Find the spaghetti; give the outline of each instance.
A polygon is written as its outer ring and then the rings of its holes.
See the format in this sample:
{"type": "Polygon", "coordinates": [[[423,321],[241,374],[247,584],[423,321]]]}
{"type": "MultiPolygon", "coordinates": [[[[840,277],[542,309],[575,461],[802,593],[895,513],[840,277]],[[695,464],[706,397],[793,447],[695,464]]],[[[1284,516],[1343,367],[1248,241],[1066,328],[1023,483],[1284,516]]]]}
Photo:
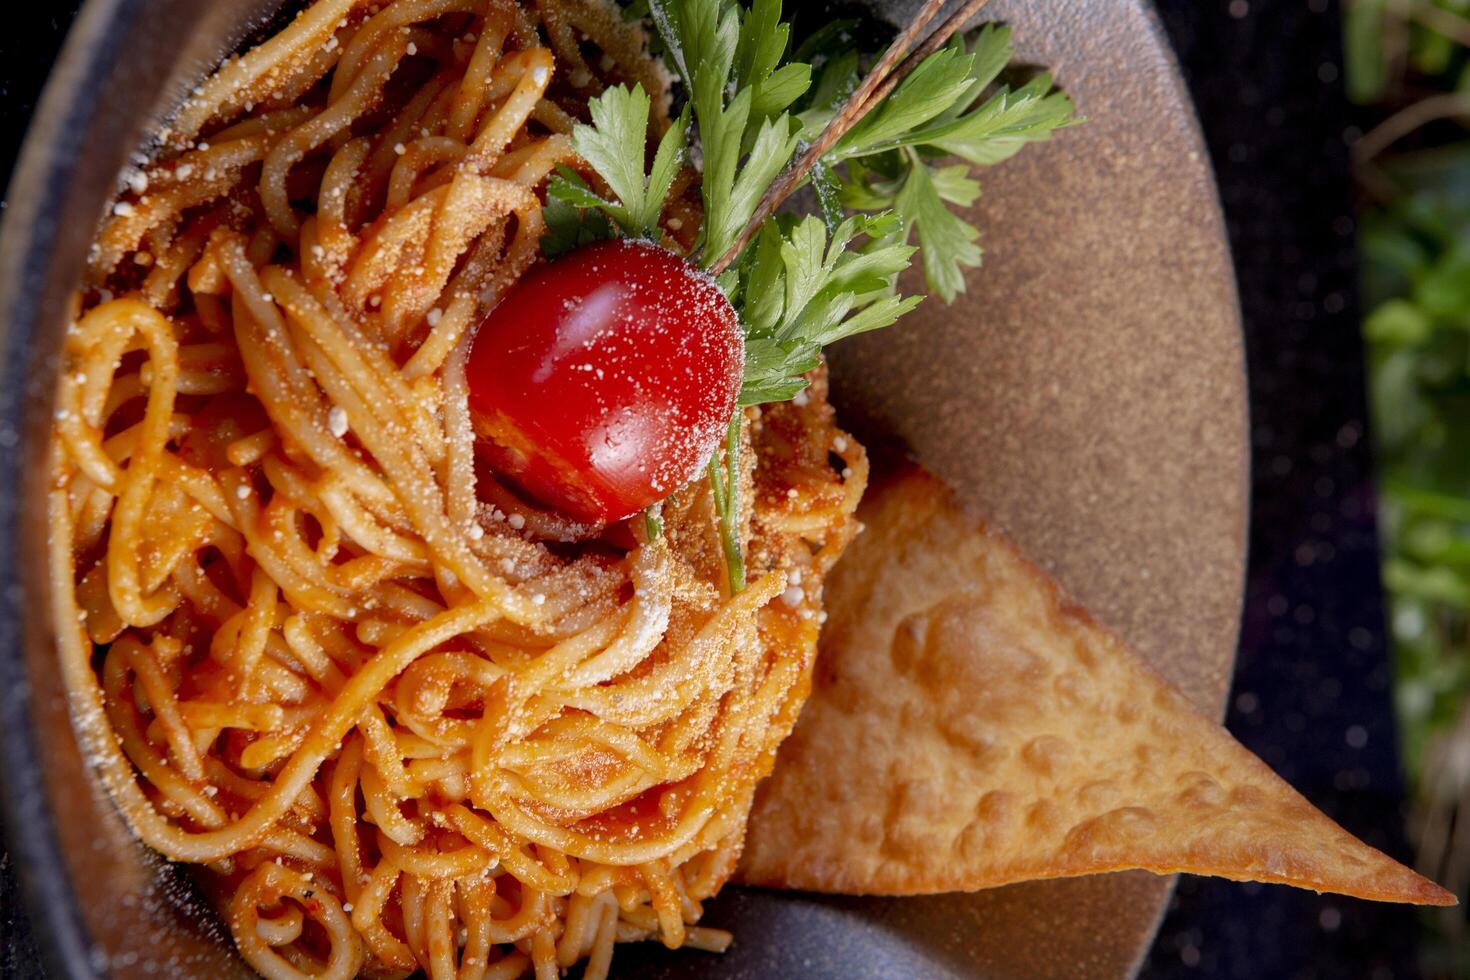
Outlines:
{"type": "MultiPolygon", "coordinates": [[[[834,427],[821,376],[801,402],[747,411],[743,515],[752,586],[728,595],[708,487],[692,484],[663,505],[664,534],[651,541],[642,524],[588,529],[523,502],[477,465],[463,370],[469,330],[538,256],[543,182],[556,164],[579,165],[567,136],[581,106],[608,83],[667,88],[638,28],[592,0],[319,0],[278,33],[223,66],[181,108],[147,168],[133,171],[96,240],[64,354],[50,458],[50,580],[60,657],[80,736],[137,836],[168,858],[201,866],[242,956],[264,976],[550,977],[584,959],[589,979],[606,976],[614,942],[657,938],[667,945],[723,950],[730,935],[695,924],[737,861],[750,802],[809,689],[824,575],[851,537],[866,470],[862,448],[834,427]]],[[[691,169],[671,197],[664,228],[697,231],[691,169]]]]}

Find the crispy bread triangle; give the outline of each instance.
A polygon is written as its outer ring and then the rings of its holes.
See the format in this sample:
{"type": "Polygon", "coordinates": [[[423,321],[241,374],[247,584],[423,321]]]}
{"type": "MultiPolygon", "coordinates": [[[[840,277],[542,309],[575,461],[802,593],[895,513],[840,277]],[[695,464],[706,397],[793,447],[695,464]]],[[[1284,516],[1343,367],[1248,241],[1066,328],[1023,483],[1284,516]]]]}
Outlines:
{"type": "Polygon", "coordinates": [[[1136,868],[1273,882],[1376,900],[1442,905],[1455,903],[1454,895],[1359,841],[1319,811],[1075,605],[1005,537],[965,515],[938,481],[912,466],[872,491],[860,515],[868,527],[838,566],[826,587],[827,622],[812,695],[771,776],[759,789],[739,875],[746,883],[816,891],[895,895],[978,889],[1020,881],[1136,868]]]}

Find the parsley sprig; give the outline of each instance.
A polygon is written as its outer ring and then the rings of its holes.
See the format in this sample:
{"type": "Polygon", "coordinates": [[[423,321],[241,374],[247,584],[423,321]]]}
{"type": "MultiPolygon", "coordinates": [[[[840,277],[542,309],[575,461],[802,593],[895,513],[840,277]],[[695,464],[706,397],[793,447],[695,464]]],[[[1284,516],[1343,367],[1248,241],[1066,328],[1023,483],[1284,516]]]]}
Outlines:
{"type": "MultiPolygon", "coordinates": [[[[960,37],[920,65],[882,105],[847,132],[826,158],[830,166],[843,168],[838,199],[844,208],[869,212],[893,209],[902,219],[904,241],[917,234],[928,287],[949,303],[965,289],[964,268],[980,266],[979,231],[950,208],[971,206],[981,192],[971,167],[993,165],[1009,158],[1028,143],[1048,139],[1054,131],[1074,122],[1074,105],[1065,93],[1055,90],[1050,75],[1040,73],[1016,89],[995,82],[1012,58],[1010,27],[988,25],[980,29],[969,46],[960,37]],[[955,156],[968,163],[947,164],[955,156]]],[[[817,87],[839,90],[856,74],[851,62],[828,62],[817,87]]],[[[808,132],[825,122],[821,109],[802,114],[808,132]]]]}
{"type": "MultiPolygon", "coordinates": [[[[1008,28],[985,26],[968,43],[960,37],[905,66],[901,81],[822,153],[819,134],[831,139],[870,58],[849,47],[845,23],[833,22],[811,36],[790,56],[791,26],[781,20],[781,0],[645,0],[666,60],[679,76],[687,106],[663,135],[646,170],[651,102],[641,88],[612,87],[589,105],[591,122],[574,127],[573,147],[612,195],[606,197],[565,167],[549,185],[543,251],[549,256],[613,234],[656,239],[668,194],[695,138],[702,163],[703,226],[690,257],[704,268],[715,270],[740,319],[747,347],[740,406],[786,401],[803,390],[824,346],[849,335],[889,326],[922,299],[897,295],[897,278],[920,250],[929,289],[949,302],[965,288],[964,269],[980,264],[979,231],[952,209],[972,205],[980,191],[971,167],[994,164],[1073,121],[1073,104],[1043,73],[1015,88],[999,81],[1012,55],[1008,28]],[[767,193],[778,179],[807,181],[816,193],[820,216],[771,215],[767,193]],[[810,158],[810,170],[788,170],[799,153],[810,158]]],[[[742,412],[736,409],[723,450],[709,462],[709,476],[733,593],[744,587],[743,561],[739,539],[739,454],[742,412]]]]}
{"type": "Polygon", "coordinates": [[[703,159],[701,190],[705,218],[699,246],[700,264],[708,268],[730,248],[754,213],[766,189],[788,165],[798,148],[803,127],[786,109],[809,88],[811,76],[810,65],[781,63],[789,42],[790,26],[780,22],[780,0],[758,0],[749,8],[718,0],[652,0],[657,20],[669,25],[664,40],[681,71],[697,123],[703,159]]]}
{"type": "Polygon", "coordinates": [[[804,375],[817,366],[822,348],[844,337],[885,327],[918,305],[921,297],[899,297],[893,289],[895,277],[909,265],[915,248],[892,240],[899,221],[891,212],[877,216],[855,215],[847,218],[829,235],[822,219],[812,216],[797,220],[786,214],[766,223],[736,271],[729,292],[741,313],[746,337],[746,369],[739,404],[752,405],[789,400],[808,385],[804,375]],[[863,249],[848,248],[861,235],[871,243],[863,249]]]}
{"type": "Polygon", "coordinates": [[[611,219],[626,237],[656,239],[659,235],[659,221],[669,193],[687,154],[688,111],[679,117],[661,137],[648,175],[644,169],[652,100],[639,84],[631,90],[622,85],[611,88],[589,103],[591,125],[577,124],[573,136],[573,147],[609,188],[613,199],[602,198],[575,172],[563,166],[549,184],[546,214],[548,233],[542,242],[543,254],[556,255],[589,241],[612,237],[611,219]]]}

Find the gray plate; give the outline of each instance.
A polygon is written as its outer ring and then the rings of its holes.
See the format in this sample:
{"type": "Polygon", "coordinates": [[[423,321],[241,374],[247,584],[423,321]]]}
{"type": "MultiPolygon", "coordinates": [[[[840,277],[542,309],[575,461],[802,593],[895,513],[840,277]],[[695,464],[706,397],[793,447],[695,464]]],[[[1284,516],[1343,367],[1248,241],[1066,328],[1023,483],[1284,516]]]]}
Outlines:
{"type": "MultiPolygon", "coordinates": [[[[1188,102],[1153,16],[1142,0],[995,1],[986,16],[1013,23],[1022,56],[1053,68],[1091,122],[990,171],[977,213],[988,258],[966,298],[949,308],[933,300],[900,329],[851,342],[835,357],[835,389],[849,419],[900,439],[1037,557],[1208,712],[1219,715],[1232,663],[1244,560],[1247,451],[1242,353],[1233,279],[1211,175],[1188,102]]],[[[9,846],[54,977],[244,976],[211,914],[199,906],[187,884],[133,841],[78,755],[55,666],[44,579],[43,452],[57,342],[88,242],[120,167],[162,114],[275,4],[272,0],[89,0],[67,43],[28,138],[0,238],[0,601],[0,799],[9,846]]],[[[1169,879],[1122,874],[922,899],[830,899],[733,889],[710,907],[708,922],[736,930],[738,944],[724,957],[641,948],[619,950],[620,976],[1013,977],[1127,975],[1145,952],[1167,898],[1169,879]]],[[[883,4],[900,21],[913,4],[883,4]]]]}

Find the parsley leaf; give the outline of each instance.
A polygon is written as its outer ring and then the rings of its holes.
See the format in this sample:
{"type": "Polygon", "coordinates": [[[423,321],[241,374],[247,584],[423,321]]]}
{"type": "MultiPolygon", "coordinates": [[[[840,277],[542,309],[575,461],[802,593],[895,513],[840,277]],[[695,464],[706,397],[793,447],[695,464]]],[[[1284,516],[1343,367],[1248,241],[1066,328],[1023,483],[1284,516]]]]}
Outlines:
{"type": "Polygon", "coordinates": [[[579,123],[573,128],[572,143],[578,154],[595,170],[615,196],[613,200],[604,199],[563,168],[548,186],[548,200],[558,200],[579,209],[596,209],[612,219],[628,237],[656,238],[664,203],[683,160],[687,140],[688,112],[673,123],[661,139],[648,176],[644,172],[651,101],[640,85],[630,89],[620,85],[609,89],[589,102],[590,125],[579,123]]]}
{"type": "Polygon", "coordinates": [[[971,72],[973,57],[964,53],[962,46],[952,44],[927,57],[883,102],[849,130],[827,156],[834,164],[846,158],[879,152],[909,143],[914,133],[957,104],[962,104],[975,87],[971,72]]]}
{"type": "Polygon", "coordinates": [[[584,210],[562,197],[549,193],[542,212],[547,227],[540,241],[542,254],[549,258],[568,252],[580,246],[613,237],[613,229],[606,215],[598,211],[584,210]]]}
{"type": "MultiPolygon", "coordinates": [[[[648,17],[653,21],[658,42],[662,43],[665,56],[671,67],[688,85],[691,75],[678,28],[675,20],[677,13],[674,8],[675,0],[647,0],[648,17]]],[[[635,6],[641,0],[634,0],[635,6]]]]}
{"type": "Polygon", "coordinates": [[[780,0],[756,0],[749,9],[717,0],[651,0],[655,21],[684,78],[697,124],[703,159],[702,193],[704,208],[701,261],[706,266],[718,260],[736,241],[767,189],[797,151],[802,126],[786,110],[810,87],[811,67],[797,63],[780,65],[789,43],[790,26],[780,21],[780,0]]]}
{"type": "Polygon", "coordinates": [[[860,53],[855,50],[848,50],[825,57],[806,96],[799,104],[800,110],[798,117],[807,138],[815,138],[860,83],[860,53]]]}
{"type": "MultiPolygon", "coordinates": [[[[902,240],[918,237],[928,288],[949,303],[965,289],[965,269],[980,265],[979,230],[947,206],[970,207],[981,190],[970,171],[971,165],[990,165],[1008,158],[1028,143],[1048,139],[1054,131],[1075,122],[1073,103],[1065,93],[1053,90],[1051,76],[1041,73],[1017,89],[995,84],[1012,56],[1010,28],[987,25],[975,33],[969,47],[958,38],[920,64],[881,105],[845,134],[827,158],[838,183],[838,199],[845,208],[868,212],[894,210],[902,221],[902,240]],[[951,154],[968,163],[944,165],[940,161],[951,154]]],[[[814,106],[801,115],[808,134],[826,123],[833,109],[814,106]]]]}
{"type": "Polygon", "coordinates": [[[931,288],[947,302],[965,290],[964,267],[975,267],[980,264],[982,253],[976,241],[979,237],[979,231],[947,208],[930,169],[921,162],[910,167],[908,175],[896,197],[897,210],[904,216],[907,227],[916,229],[926,278],[931,288]]]}
{"type": "Polygon", "coordinates": [[[979,165],[991,165],[1009,158],[1030,142],[1048,139],[1055,130],[1073,122],[1073,104],[1064,93],[1053,91],[1051,75],[1042,73],[1014,91],[1004,86],[976,110],[954,121],[908,135],[904,145],[926,145],[954,154],[979,165]]]}
{"type": "Polygon", "coordinates": [[[821,218],[810,216],[798,221],[787,216],[767,220],[736,274],[746,340],[746,370],[739,403],[753,405],[788,399],[806,387],[804,375],[819,363],[821,348],[844,337],[888,326],[919,303],[920,297],[899,298],[893,290],[898,274],[910,264],[915,248],[892,240],[898,224],[891,214],[874,216],[858,215],[845,219],[830,234],[821,218]],[[861,247],[850,247],[859,236],[868,239],[861,247]]]}
{"type": "Polygon", "coordinates": [[[931,179],[935,189],[942,200],[963,207],[971,206],[980,194],[980,183],[973,178],[969,167],[963,164],[950,166],[931,168],[931,179]]]}

